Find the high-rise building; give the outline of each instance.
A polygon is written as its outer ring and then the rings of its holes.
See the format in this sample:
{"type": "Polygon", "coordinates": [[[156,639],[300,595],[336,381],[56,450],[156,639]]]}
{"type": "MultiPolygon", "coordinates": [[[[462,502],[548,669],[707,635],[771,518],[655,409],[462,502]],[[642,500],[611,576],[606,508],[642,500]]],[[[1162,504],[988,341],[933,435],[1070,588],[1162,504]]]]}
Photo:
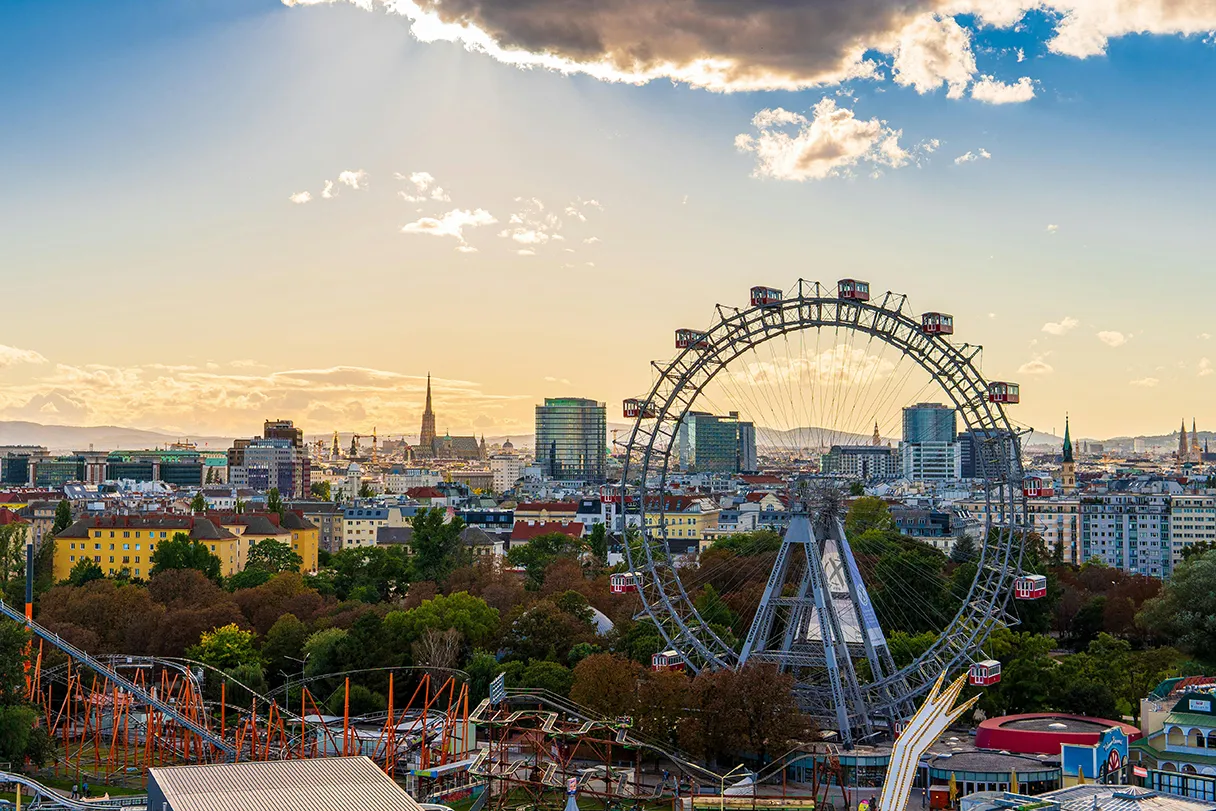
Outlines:
{"type": "Polygon", "coordinates": [[[233,446],[228,452],[228,480],[232,485],[263,491],[276,487],[283,498],[303,498],[309,495],[311,484],[311,463],[301,429],[296,428],[290,419],[264,422],[264,437],[235,440],[233,446]]]}
{"type": "Polygon", "coordinates": [[[422,418],[420,433],[419,446],[428,449],[433,447],[436,438],[435,417],[432,407],[431,384],[430,375],[428,372],[425,407],[422,418]]]}
{"type": "Polygon", "coordinates": [[[904,442],[953,442],[956,437],[956,411],[951,407],[937,403],[920,403],[903,409],[903,434],[902,438],[904,442]]]}
{"type": "MultiPolygon", "coordinates": [[[[949,480],[963,478],[963,453],[957,440],[956,413],[953,408],[939,403],[920,403],[903,409],[903,435],[899,450],[902,473],[908,480],[917,481],[949,480]]],[[[974,447],[971,454],[974,459],[974,447]]]]}
{"type": "Polygon", "coordinates": [[[677,441],[680,467],[686,471],[705,472],[727,472],[732,473],[755,470],[755,432],[753,423],[740,421],[738,412],[730,412],[726,418],[703,412],[690,412],[681,423],[677,436],[677,441]]]}
{"type": "Polygon", "coordinates": [[[605,475],[607,433],[606,404],[592,400],[579,398],[546,398],[544,404],[536,406],[536,437],[535,460],[548,477],[561,480],[577,480],[592,483],[604,482],[605,475]]]}

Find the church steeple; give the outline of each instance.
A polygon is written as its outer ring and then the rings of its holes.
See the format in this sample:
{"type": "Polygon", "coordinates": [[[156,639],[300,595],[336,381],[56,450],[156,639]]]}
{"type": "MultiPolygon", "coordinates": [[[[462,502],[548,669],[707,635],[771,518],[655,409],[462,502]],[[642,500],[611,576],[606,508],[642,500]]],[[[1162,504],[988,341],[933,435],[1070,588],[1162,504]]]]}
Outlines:
{"type": "Polygon", "coordinates": [[[873,434],[872,439],[872,446],[880,446],[882,442],[877,422],[875,422],[873,434]]]}
{"type": "Polygon", "coordinates": [[[1063,454],[1061,472],[1061,484],[1064,494],[1073,494],[1076,490],[1076,468],[1070,431],[1070,421],[1066,413],[1066,424],[1063,442],[1063,454]]]}
{"type": "Polygon", "coordinates": [[[420,434],[419,445],[428,450],[432,449],[436,438],[435,425],[435,416],[432,409],[431,377],[428,371],[427,380],[427,385],[425,407],[422,419],[420,434]]]}
{"type": "Polygon", "coordinates": [[[1185,426],[1185,418],[1181,421],[1177,458],[1178,463],[1186,462],[1189,452],[1189,448],[1185,426]]]}

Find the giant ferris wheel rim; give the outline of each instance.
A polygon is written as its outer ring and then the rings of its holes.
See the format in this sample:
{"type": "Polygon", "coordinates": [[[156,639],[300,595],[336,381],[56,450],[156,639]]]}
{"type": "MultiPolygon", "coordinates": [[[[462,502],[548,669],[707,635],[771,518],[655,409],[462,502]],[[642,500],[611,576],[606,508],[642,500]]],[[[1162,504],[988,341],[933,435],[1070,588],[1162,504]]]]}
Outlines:
{"type": "Polygon", "coordinates": [[[694,345],[681,350],[667,364],[651,363],[658,376],[639,406],[626,450],[621,482],[622,515],[635,514],[642,534],[641,560],[635,561],[631,542],[623,544],[630,570],[646,571],[643,585],[638,588],[645,614],[654,621],[668,647],[681,651],[693,669],[735,666],[738,655],[700,617],[676,571],[667,542],[665,490],[675,430],[709,383],[743,353],[789,333],[828,328],[850,330],[877,338],[914,361],[936,381],[984,452],[978,453],[986,507],[983,539],[974,577],[962,606],[926,652],[889,678],[862,686],[868,697],[888,692],[896,682],[906,685],[908,697],[925,692],[942,672],[953,672],[972,661],[995,628],[1013,624],[1005,609],[1021,565],[1022,545],[1018,537],[1026,512],[1017,435],[1001,403],[989,401],[989,382],[975,364],[982,347],[951,343],[944,334],[928,334],[907,308],[907,296],[888,292],[878,302],[840,298],[835,288],[799,278],[794,296],[741,309],[718,305],[714,323],[694,345]],[[640,469],[636,511],[628,510],[627,489],[636,458],[640,469]],[[647,513],[659,515],[657,539],[648,537],[647,513]],[[647,504],[656,497],[657,510],[650,511],[647,504]],[[666,448],[655,444],[666,435],[666,448]],[[657,476],[657,489],[647,486],[657,476]]]}

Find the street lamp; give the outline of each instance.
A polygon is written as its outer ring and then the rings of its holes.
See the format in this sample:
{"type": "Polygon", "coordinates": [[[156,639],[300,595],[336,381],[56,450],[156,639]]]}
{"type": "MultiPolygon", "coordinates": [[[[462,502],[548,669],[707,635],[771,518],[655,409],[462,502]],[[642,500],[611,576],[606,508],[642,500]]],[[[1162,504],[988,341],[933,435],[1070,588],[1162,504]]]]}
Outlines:
{"type": "Polygon", "coordinates": [[[746,768],[744,764],[740,764],[733,769],[725,774],[720,776],[720,811],[724,811],[724,800],[725,784],[727,779],[742,771],[746,771],[746,768]]]}

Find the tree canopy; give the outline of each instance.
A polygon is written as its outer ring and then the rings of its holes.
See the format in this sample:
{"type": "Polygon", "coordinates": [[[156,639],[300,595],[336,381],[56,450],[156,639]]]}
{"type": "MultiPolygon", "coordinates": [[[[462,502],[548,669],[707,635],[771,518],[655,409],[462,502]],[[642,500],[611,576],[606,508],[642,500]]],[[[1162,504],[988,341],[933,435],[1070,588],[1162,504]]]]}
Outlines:
{"type": "Polygon", "coordinates": [[[153,576],[161,572],[174,569],[194,569],[202,573],[210,580],[217,582],[221,579],[222,562],[202,541],[190,538],[184,533],[176,533],[172,539],[159,542],[151,557],[153,565],[151,572],[153,576]]]}
{"type": "Polygon", "coordinates": [[[246,559],[246,567],[254,567],[273,573],[299,570],[303,562],[302,557],[293,551],[289,544],[269,538],[265,538],[257,543],[248,551],[246,559]]]}

